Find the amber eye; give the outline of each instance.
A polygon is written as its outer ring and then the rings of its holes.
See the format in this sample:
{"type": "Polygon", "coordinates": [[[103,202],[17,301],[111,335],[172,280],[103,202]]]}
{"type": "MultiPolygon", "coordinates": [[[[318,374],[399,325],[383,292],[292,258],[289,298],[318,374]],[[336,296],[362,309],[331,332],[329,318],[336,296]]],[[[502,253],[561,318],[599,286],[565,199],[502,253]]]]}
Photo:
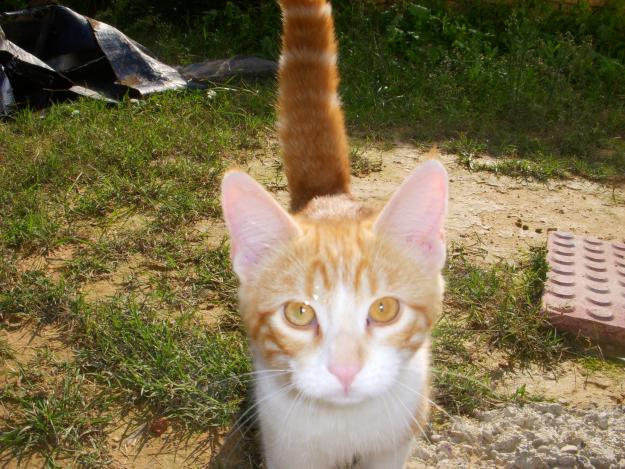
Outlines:
{"type": "Polygon", "coordinates": [[[299,327],[303,327],[311,325],[315,319],[316,316],[315,311],[311,306],[304,302],[287,302],[284,307],[284,314],[287,320],[293,325],[299,327]]]}
{"type": "Polygon", "coordinates": [[[376,323],[387,323],[396,318],[399,312],[400,305],[397,299],[390,297],[384,297],[373,302],[369,309],[369,318],[376,323]]]}

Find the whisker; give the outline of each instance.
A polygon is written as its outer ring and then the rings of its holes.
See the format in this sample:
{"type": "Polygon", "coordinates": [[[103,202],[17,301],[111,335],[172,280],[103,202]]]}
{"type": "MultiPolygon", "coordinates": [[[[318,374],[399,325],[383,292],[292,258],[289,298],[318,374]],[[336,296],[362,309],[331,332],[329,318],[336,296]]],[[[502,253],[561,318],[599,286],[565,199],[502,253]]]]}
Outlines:
{"type": "Polygon", "coordinates": [[[416,425],[421,433],[428,443],[431,443],[425,431],[421,425],[416,419],[411,411],[399,397],[391,393],[390,395],[396,398],[397,402],[406,410],[407,414],[410,418],[416,425]]]}
{"type": "MultiPolygon", "coordinates": [[[[260,399],[253,404],[247,409],[243,413],[235,422],[233,426],[225,440],[224,439],[223,445],[235,434],[241,430],[248,423],[257,416],[258,413],[257,410],[261,403],[273,397],[279,393],[287,389],[294,387],[296,385],[289,383],[284,385],[272,393],[260,399]]],[[[243,437],[245,433],[241,432],[243,437]]]]}
{"type": "Polygon", "coordinates": [[[412,392],[418,397],[424,399],[428,402],[433,406],[443,413],[448,417],[451,418],[451,414],[448,413],[444,408],[439,405],[434,401],[428,397],[404,383],[400,381],[397,381],[398,385],[399,384],[408,390],[412,392]]]}
{"type": "MultiPolygon", "coordinates": [[[[443,408],[430,398],[426,396],[399,380],[397,382],[403,386],[410,391],[414,393],[419,397],[427,400],[431,404],[447,416],[451,418],[451,415],[443,408]]],[[[402,369],[403,371],[417,373],[417,371],[408,367],[403,367],[402,369]]]]}
{"type": "Polygon", "coordinates": [[[390,410],[386,401],[386,395],[382,395],[382,400],[387,416],[389,424],[390,429],[391,427],[393,442],[397,441],[396,429],[394,424],[393,423],[390,410]]]}
{"type": "MultiPolygon", "coordinates": [[[[297,395],[293,401],[289,409],[283,422],[283,427],[288,429],[288,422],[292,412],[297,405],[300,399],[303,395],[303,391],[298,391],[297,395]]],[[[282,448],[286,440],[288,433],[287,431],[284,431],[280,440],[279,451],[280,454],[282,452],[282,448]]]]}

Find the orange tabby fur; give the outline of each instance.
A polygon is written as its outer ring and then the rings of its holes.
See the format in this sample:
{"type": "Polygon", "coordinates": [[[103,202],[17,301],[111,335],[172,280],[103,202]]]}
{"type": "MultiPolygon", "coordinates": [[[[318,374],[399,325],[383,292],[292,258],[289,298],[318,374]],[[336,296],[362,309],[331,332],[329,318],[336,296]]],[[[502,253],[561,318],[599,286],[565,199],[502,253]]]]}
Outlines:
{"type": "Polygon", "coordinates": [[[337,93],[339,80],[336,66],[337,54],[333,22],[328,3],[324,0],[281,0],[284,18],[282,53],[279,71],[279,95],[278,100],[279,134],[291,198],[291,209],[296,212],[303,208],[313,197],[347,193],[349,180],[348,144],[345,131],[343,115],[337,93]]]}

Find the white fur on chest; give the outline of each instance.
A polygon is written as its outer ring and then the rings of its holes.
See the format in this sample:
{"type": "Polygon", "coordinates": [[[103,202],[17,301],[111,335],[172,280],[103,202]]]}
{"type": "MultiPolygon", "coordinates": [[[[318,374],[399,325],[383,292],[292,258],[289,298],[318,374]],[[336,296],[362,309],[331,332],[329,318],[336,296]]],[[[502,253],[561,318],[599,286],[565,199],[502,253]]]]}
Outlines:
{"type": "Polygon", "coordinates": [[[414,428],[418,428],[415,417],[418,409],[423,408],[423,402],[427,393],[427,372],[429,365],[429,347],[422,347],[413,357],[390,390],[382,395],[354,405],[339,406],[305,399],[281,389],[283,385],[269,376],[262,377],[257,382],[256,391],[264,453],[269,469],[333,469],[350,463],[356,455],[362,461],[381,453],[393,453],[397,448],[398,452],[396,468],[402,466],[404,455],[399,451],[409,440],[414,428]]]}

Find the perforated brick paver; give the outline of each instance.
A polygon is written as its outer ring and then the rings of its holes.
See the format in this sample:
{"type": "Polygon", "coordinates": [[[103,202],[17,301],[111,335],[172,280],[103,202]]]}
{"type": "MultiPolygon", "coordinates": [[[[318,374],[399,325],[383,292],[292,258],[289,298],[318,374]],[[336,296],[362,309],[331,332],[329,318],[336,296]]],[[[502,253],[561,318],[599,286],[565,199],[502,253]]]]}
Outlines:
{"type": "Polygon", "coordinates": [[[581,237],[569,233],[556,231],[549,234],[547,257],[549,268],[543,299],[543,308],[548,314],[551,321],[557,328],[588,337],[595,340],[625,345],[625,244],[581,237]]]}

